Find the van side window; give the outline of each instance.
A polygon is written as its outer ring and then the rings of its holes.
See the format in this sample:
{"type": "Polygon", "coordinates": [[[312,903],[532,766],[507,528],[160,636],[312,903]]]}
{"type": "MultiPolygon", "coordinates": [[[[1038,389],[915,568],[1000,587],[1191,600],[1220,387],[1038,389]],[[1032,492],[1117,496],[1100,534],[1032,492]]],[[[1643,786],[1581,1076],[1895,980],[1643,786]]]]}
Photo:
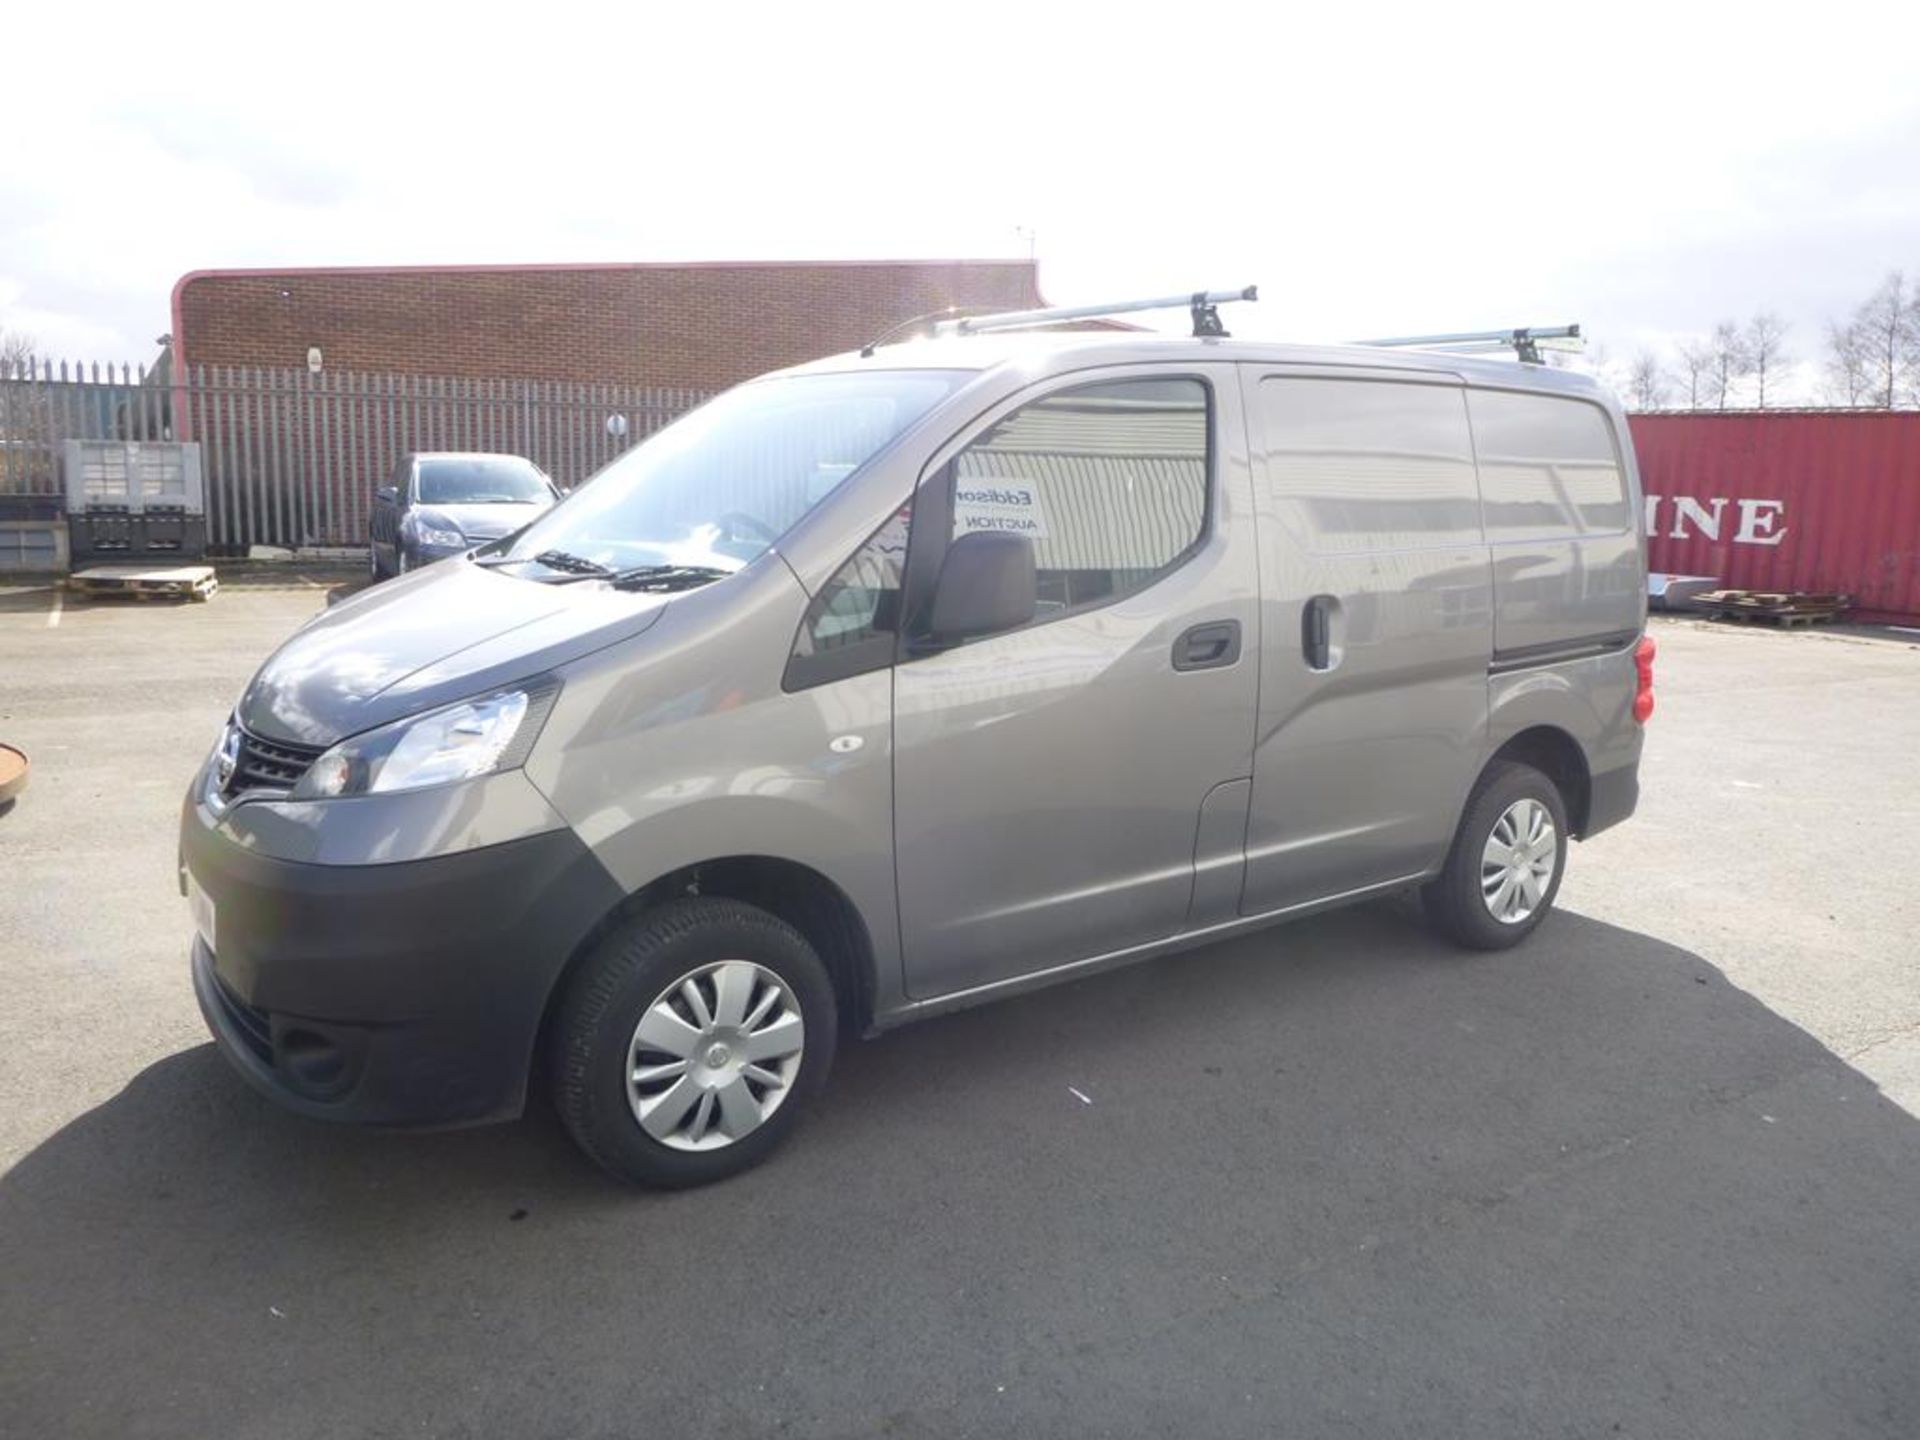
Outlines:
{"type": "Polygon", "coordinates": [[[892,664],[901,603],[902,578],[907,550],[911,504],[902,506],[823,586],[808,608],[792,649],[784,686],[790,691],[892,664]]]}
{"type": "Polygon", "coordinates": [[[1387,381],[1268,377],[1259,391],[1272,497],[1280,520],[1304,547],[1319,554],[1352,554],[1480,544],[1483,536],[1465,399],[1458,386],[1387,381]]]}
{"type": "Polygon", "coordinates": [[[1622,534],[1631,524],[1623,470],[1608,418],[1602,408],[1579,399],[1476,389],[1469,395],[1488,539],[1492,542],[1568,538],[1582,534],[1622,534]]]}
{"type": "Polygon", "coordinates": [[[1034,544],[1039,597],[1037,624],[1066,612],[1114,600],[1141,589],[1177,565],[1200,541],[1206,524],[1211,394],[1201,381],[1190,379],[1143,379],[1109,382],[1054,393],[1009,415],[959,455],[953,465],[951,537],[977,530],[1006,530],[1028,536],[1034,544]]]}

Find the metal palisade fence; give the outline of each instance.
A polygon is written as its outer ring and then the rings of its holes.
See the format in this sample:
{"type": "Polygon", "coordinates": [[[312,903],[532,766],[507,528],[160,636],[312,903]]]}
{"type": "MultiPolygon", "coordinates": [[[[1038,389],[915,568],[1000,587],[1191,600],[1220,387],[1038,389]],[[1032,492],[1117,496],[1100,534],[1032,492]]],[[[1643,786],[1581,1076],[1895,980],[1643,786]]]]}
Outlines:
{"type": "Polygon", "coordinates": [[[445,377],[200,365],[172,378],[163,369],[0,361],[0,495],[59,497],[63,492],[59,458],[67,439],[188,440],[200,443],[207,497],[209,542],[227,554],[261,543],[297,548],[365,545],[369,500],[406,452],[433,450],[495,451],[524,455],[564,486],[577,485],[632,445],[705,399],[706,393],[688,389],[516,379],[445,377]]]}

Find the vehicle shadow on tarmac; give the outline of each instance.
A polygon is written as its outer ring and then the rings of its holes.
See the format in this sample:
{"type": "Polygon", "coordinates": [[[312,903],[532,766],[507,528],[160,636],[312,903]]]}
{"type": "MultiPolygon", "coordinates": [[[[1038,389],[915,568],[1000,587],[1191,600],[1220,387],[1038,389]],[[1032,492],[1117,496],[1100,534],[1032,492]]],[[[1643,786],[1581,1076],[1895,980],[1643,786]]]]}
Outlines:
{"type": "Polygon", "coordinates": [[[1392,903],[1329,916],[848,1046],[819,1113],[775,1162],[724,1186],[669,1196],[622,1190],[580,1161],[543,1106],[518,1125],[455,1134],[385,1135],[321,1127],[281,1113],[246,1089],[207,1045],[162,1060],[28,1154],[0,1183],[0,1430],[26,1435],[694,1434],[1521,1435],[1887,1436],[1920,1434],[1920,1126],[1858,1074],[1686,951],[1565,913],[1518,951],[1485,957],[1448,951],[1392,903]]]}

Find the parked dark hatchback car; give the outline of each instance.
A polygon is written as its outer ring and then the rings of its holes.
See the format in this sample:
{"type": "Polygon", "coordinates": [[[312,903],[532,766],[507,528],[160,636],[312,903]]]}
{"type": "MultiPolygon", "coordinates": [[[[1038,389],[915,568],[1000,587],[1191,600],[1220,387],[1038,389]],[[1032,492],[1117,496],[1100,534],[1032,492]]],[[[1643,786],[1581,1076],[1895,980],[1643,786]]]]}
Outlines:
{"type": "Polygon", "coordinates": [[[376,489],[369,514],[370,574],[377,581],[519,531],[559,500],[559,490],[531,461],[517,455],[475,452],[420,452],[402,456],[387,484],[376,489]]]}

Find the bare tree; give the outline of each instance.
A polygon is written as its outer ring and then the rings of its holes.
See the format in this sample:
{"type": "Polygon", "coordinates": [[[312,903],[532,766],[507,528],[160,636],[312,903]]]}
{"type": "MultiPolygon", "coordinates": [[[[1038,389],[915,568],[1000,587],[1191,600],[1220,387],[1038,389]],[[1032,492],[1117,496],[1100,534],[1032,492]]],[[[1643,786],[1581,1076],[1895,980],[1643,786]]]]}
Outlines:
{"type": "MultiPolygon", "coordinates": [[[[28,493],[45,486],[50,479],[52,424],[50,406],[45,392],[32,384],[0,383],[0,479],[6,489],[23,489],[28,493]]],[[[0,325],[0,381],[20,381],[28,379],[36,348],[33,338],[0,325]]]]}
{"type": "Polygon", "coordinates": [[[1862,357],[1867,381],[1865,401],[1874,408],[1893,409],[1915,383],[1916,372],[1920,372],[1920,296],[1909,296],[1902,272],[1892,271],[1870,298],[1857,310],[1849,326],[1862,357]]]}
{"type": "Polygon", "coordinates": [[[1603,385],[1617,392],[1624,386],[1619,366],[1604,342],[1594,341],[1580,341],[1574,349],[1542,348],[1542,357],[1545,364],[1552,368],[1572,371],[1589,375],[1603,385]]]}
{"type": "Polygon", "coordinates": [[[0,375],[10,375],[17,370],[23,369],[36,353],[36,344],[32,337],[22,332],[0,326],[0,375]]]}
{"type": "Polygon", "coordinates": [[[1706,341],[1695,338],[1680,342],[1678,349],[1680,360],[1680,372],[1685,378],[1689,409],[1701,409],[1701,399],[1711,373],[1714,356],[1712,345],[1706,341]]]}
{"type": "Polygon", "coordinates": [[[1667,374],[1657,354],[1650,349],[1642,348],[1633,356],[1628,373],[1627,390],[1630,407],[1638,412],[1660,409],[1667,397],[1667,374]]]}
{"type": "Polygon", "coordinates": [[[1826,363],[1827,383],[1826,392],[1829,403],[1843,403],[1848,406],[1862,406],[1872,386],[1871,359],[1867,337],[1858,325],[1830,322],[1828,328],[1828,358],[1826,363]]]}
{"type": "Polygon", "coordinates": [[[1716,325],[1708,342],[1709,358],[1708,377],[1717,408],[1725,411],[1734,386],[1752,372],[1752,364],[1741,330],[1733,320],[1723,320],[1716,325]]]}
{"type": "Polygon", "coordinates": [[[1787,361],[1784,341],[1788,326],[1776,312],[1760,311],[1750,319],[1741,338],[1746,358],[1757,384],[1757,408],[1765,409],[1767,402],[1767,384],[1770,373],[1777,375],[1787,361]]]}
{"type": "Polygon", "coordinates": [[[1616,357],[1606,344],[1595,341],[1584,354],[1584,368],[1609,389],[1618,394],[1624,392],[1629,382],[1629,363],[1616,357]]]}

